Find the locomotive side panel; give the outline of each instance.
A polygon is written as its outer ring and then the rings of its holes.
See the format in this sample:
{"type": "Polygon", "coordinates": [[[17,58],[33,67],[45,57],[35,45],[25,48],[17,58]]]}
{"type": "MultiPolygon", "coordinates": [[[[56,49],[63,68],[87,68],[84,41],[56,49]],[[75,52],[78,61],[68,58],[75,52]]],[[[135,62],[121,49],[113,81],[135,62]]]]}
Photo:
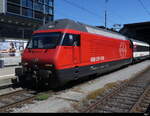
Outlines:
{"type": "Polygon", "coordinates": [[[132,49],[130,45],[130,41],[126,40],[118,40],[102,36],[86,33],[82,33],[81,36],[81,63],[80,63],[78,68],[79,74],[78,76],[81,77],[98,73],[101,73],[109,71],[130,63],[132,62],[132,49]]]}
{"type": "Polygon", "coordinates": [[[132,49],[130,47],[130,42],[127,40],[119,40],[106,37],[102,36],[93,35],[91,34],[87,34],[83,39],[84,43],[82,49],[82,59],[83,63],[92,65],[93,64],[108,62],[120,60],[126,59],[130,59],[132,56],[132,49]]]}

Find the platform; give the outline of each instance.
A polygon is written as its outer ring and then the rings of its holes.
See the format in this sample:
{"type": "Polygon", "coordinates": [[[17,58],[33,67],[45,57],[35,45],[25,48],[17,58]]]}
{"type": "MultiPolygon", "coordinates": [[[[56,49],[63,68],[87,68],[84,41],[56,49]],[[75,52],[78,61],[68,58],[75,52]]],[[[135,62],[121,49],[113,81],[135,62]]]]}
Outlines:
{"type": "Polygon", "coordinates": [[[15,68],[18,66],[10,66],[12,67],[8,67],[0,68],[0,87],[3,86],[7,85],[12,84],[11,81],[12,78],[16,78],[15,75],[15,68]]]}
{"type": "Polygon", "coordinates": [[[15,56],[13,57],[8,57],[0,58],[0,60],[3,60],[4,62],[4,66],[15,66],[19,65],[19,64],[21,61],[21,57],[19,56],[15,56]]]}

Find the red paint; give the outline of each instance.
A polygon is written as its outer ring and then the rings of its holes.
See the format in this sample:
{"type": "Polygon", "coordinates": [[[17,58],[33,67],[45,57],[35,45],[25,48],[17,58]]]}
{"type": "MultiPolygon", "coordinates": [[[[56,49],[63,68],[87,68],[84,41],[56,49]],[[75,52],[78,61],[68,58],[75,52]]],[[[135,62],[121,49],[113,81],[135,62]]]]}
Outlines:
{"type": "Polygon", "coordinates": [[[121,40],[113,38],[107,37],[89,33],[77,31],[69,29],[59,29],[55,30],[45,30],[35,31],[34,34],[36,33],[57,32],[67,33],[76,34],[80,34],[80,37],[81,43],[79,47],[77,46],[57,46],[56,49],[50,49],[46,52],[45,53],[45,49],[40,49],[30,50],[26,49],[23,54],[22,59],[23,62],[28,62],[32,63],[33,58],[34,59],[38,59],[39,62],[37,63],[40,64],[42,66],[46,64],[53,64],[55,65],[55,69],[58,70],[62,69],[71,68],[79,66],[85,66],[94,64],[107,62],[120,60],[132,58],[132,48],[130,48],[130,44],[131,44],[129,40],[121,40]],[[95,62],[91,62],[91,58],[92,60],[96,60],[95,62]]]}

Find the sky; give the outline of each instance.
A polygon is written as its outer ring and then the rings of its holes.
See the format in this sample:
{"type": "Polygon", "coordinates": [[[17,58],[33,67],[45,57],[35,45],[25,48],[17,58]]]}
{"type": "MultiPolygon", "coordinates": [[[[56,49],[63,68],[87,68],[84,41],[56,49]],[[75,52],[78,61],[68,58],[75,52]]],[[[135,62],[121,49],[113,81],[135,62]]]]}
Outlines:
{"type": "Polygon", "coordinates": [[[112,28],[114,24],[121,24],[122,26],[125,24],[143,22],[150,21],[150,0],[111,0],[107,0],[107,5],[105,4],[105,0],[55,0],[55,20],[58,19],[62,19],[66,18],[81,22],[87,24],[95,26],[104,26],[105,14],[105,9],[107,9],[107,27],[112,28]],[[141,3],[140,1],[141,1],[143,2],[141,3]]]}

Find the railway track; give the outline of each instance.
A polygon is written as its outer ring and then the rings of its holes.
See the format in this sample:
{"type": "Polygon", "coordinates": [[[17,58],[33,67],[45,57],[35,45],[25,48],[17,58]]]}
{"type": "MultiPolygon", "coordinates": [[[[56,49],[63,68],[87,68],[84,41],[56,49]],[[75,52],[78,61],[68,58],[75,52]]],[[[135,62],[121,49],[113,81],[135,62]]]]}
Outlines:
{"type": "MultiPolygon", "coordinates": [[[[128,112],[145,112],[148,107],[148,106],[150,103],[150,70],[146,70],[146,72],[144,72],[136,77],[137,78],[130,79],[132,80],[126,82],[119,87],[115,88],[113,92],[111,91],[104,96],[98,97],[97,98],[92,104],[90,104],[79,109],[84,109],[83,111],[79,110],[79,112],[91,112],[109,113],[128,112]]],[[[3,95],[0,96],[0,112],[11,112],[13,107],[14,108],[19,107],[23,105],[24,104],[32,103],[32,102],[36,97],[38,94],[37,92],[33,91],[20,90],[15,92],[14,92],[3,95]]],[[[47,93],[52,95],[55,92],[49,91],[45,93],[47,93]]]]}
{"type": "Polygon", "coordinates": [[[142,113],[146,112],[147,109],[150,103],[150,70],[147,70],[147,71],[132,79],[128,81],[124,84],[114,90],[110,92],[106,95],[102,97],[100,96],[97,97],[93,102],[82,106],[84,110],[81,111],[81,110],[78,112],[84,112],[89,113],[87,112],[94,113],[92,112],[104,113],[127,113],[132,112],[142,113]]]}
{"type": "Polygon", "coordinates": [[[9,112],[11,111],[11,107],[12,108],[23,105],[24,103],[28,103],[34,100],[36,96],[36,92],[32,91],[20,90],[13,92],[3,95],[0,96],[0,112],[9,112]]]}

